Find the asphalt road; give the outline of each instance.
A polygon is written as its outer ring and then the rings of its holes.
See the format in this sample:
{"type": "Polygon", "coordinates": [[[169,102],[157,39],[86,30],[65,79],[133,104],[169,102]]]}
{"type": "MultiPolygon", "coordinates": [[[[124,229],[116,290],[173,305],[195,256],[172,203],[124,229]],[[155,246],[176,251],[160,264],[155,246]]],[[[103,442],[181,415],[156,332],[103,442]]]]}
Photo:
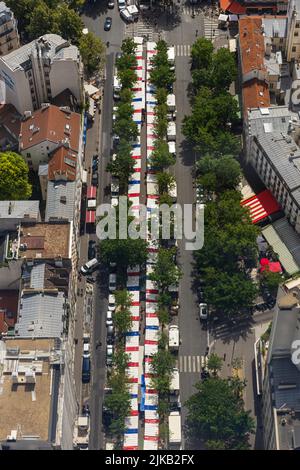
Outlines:
{"type": "MultiPolygon", "coordinates": [[[[109,193],[110,175],[106,171],[106,166],[110,159],[111,151],[112,114],[113,100],[112,96],[113,86],[113,72],[115,52],[120,50],[124,32],[124,24],[120,17],[116,7],[112,10],[108,10],[100,7],[91,9],[87,14],[82,16],[85,26],[92,31],[106,43],[108,40],[110,44],[107,50],[106,58],[104,92],[100,126],[99,171],[98,204],[105,202],[109,202],[110,198],[109,193]],[[104,21],[106,16],[111,16],[113,21],[111,31],[105,32],[103,28],[104,21]]],[[[104,435],[102,431],[102,406],[104,395],[104,391],[106,376],[105,354],[106,342],[106,331],[105,322],[108,300],[107,273],[99,272],[97,278],[97,282],[94,286],[94,307],[92,347],[92,382],[90,392],[90,407],[91,415],[89,449],[95,450],[104,448],[104,435]],[[100,342],[102,347],[95,347],[100,342]]]]}

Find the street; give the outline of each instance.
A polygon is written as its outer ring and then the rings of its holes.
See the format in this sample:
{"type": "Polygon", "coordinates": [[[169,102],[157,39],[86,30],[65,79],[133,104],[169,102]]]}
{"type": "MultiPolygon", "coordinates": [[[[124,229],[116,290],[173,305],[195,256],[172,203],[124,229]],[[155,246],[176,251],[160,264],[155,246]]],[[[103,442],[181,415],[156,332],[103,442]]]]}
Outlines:
{"type": "MultiPolygon", "coordinates": [[[[111,155],[111,147],[113,72],[115,52],[120,50],[121,42],[125,36],[148,35],[149,39],[157,40],[160,35],[169,44],[175,46],[176,56],[176,78],[175,87],[177,114],[176,122],[177,130],[177,161],[172,171],[176,178],[178,195],[177,200],[180,205],[195,203],[195,190],[193,186],[192,169],[195,159],[194,153],[184,140],[181,130],[181,126],[184,116],[190,113],[190,104],[188,96],[188,87],[191,81],[190,66],[190,52],[191,46],[197,37],[212,35],[212,26],[208,26],[207,18],[197,13],[193,19],[192,10],[182,3],[181,8],[175,19],[167,14],[162,15],[156,22],[151,22],[143,20],[127,26],[121,19],[117,7],[108,11],[103,5],[92,9],[82,17],[86,27],[102,39],[104,43],[109,42],[106,58],[104,94],[99,126],[96,126],[100,135],[95,135],[95,131],[88,133],[87,153],[89,157],[96,152],[100,154],[99,171],[98,204],[109,201],[109,191],[105,191],[110,181],[110,176],[105,170],[111,155]],[[112,16],[112,29],[108,32],[104,32],[103,25],[106,16],[112,16]],[[97,150],[97,140],[101,142],[97,150]]],[[[193,251],[185,251],[185,240],[179,240],[179,250],[178,261],[183,273],[179,287],[179,299],[180,305],[179,318],[180,338],[181,342],[178,358],[178,364],[180,375],[180,395],[182,407],[183,449],[192,448],[193,443],[185,442],[184,435],[186,412],[185,402],[195,391],[194,384],[200,380],[201,364],[201,356],[205,355],[207,346],[222,357],[225,353],[223,373],[229,375],[232,357],[243,357],[245,361],[245,373],[248,383],[253,374],[252,366],[255,336],[251,327],[247,334],[240,334],[246,329],[246,325],[240,324],[235,339],[227,337],[228,329],[219,329],[219,334],[214,330],[210,332],[200,324],[197,296],[192,287],[193,251]]],[[[104,437],[102,431],[102,407],[106,374],[105,357],[105,316],[108,302],[107,273],[99,272],[97,284],[94,284],[94,306],[92,348],[92,377],[89,401],[91,413],[91,421],[89,449],[104,449],[104,437]],[[96,343],[101,341],[102,347],[96,348],[96,343]]],[[[252,380],[245,394],[246,409],[254,410],[254,398],[252,380]]],[[[82,253],[87,251],[87,238],[82,238],[82,253]]],[[[145,149],[145,132],[142,132],[142,148],[145,149]]],[[[82,373],[79,365],[81,354],[77,353],[77,366],[82,373]]]]}

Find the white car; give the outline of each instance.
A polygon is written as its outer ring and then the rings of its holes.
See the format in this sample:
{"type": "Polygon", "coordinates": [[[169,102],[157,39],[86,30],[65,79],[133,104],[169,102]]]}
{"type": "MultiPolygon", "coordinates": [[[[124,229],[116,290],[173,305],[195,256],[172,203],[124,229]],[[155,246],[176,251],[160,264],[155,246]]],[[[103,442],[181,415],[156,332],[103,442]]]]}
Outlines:
{"type": "Polygon", "coordinates": [[[108,326],[112,326],[113,325],[112,314],[112,313],[109,309],[107,312],[106,323],[107,328],[108,326]]]}
{"type": "Polygon", "coordinates": [[[89,358],[90,356],[90,344],[88,343],[84,343],[83,348],[83,357],[85,357],[89,358]]]}
{"type": "Polygon", "coordinates": [[[113,108],[113,112],[112,117],[113,123],[116,119],[116,115],[118,108],[119,107],[115,106],[113,108]]]}
{"type": "Polygon", "coordinates": [[[199,312],[200,320],[207,320],[208,318],[208,307],[206,303],[200,303],[199,306],[199,312]]]}
{"type": "Polygon", "coordinates": [[[109,294],[108,305],[108,310],[112,311],[113,312],[115,310],[116,306],[115,299],[115,295],[113,294],[109,294]]]}
{"type": "Polygon", "coordinates": [[[113,352],[114,350],[113,345],[107,345],[106,354],[106,364],[107,366],[111,366],[112,364],[113,352]]]}
{"type": "Polygon", "coordinates": [[[112,273],[109,276],[109,291],[113,292],[114,291],[116,290],[116,274],[112,273]]]}

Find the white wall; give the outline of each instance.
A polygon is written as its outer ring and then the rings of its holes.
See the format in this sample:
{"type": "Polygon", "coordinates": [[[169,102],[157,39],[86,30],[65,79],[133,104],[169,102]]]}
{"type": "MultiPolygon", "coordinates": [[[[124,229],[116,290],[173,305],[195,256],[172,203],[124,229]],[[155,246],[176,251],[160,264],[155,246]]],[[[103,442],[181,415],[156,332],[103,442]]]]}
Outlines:
{"type": "Polygon", "coordinates": [[[37,171],[40,164],[43,163],[48,163],[49,160],[48,153],[56,149],[58,145],[56,143],[52,142],[46,140],[40,144],[38,144],[28,149],[24,150],[20,149],[21,153],[24,157],[28,163],[28,159],[27,154],[30,154],[30,157],[32,161],[32,168],[36,171],[37,171]],[[46,150],[48,146],[49,150],[46,150]]]}
{"type": "Polygon", "coordinates": [[[74,60],[68,59],[70,60],[54,60],[51,66],[50,74],[49,75],[51,87],[52,97],[56,96],[64,90],[64,89],[69,88],[80,104],[81,100],[82,102],[81,95],[82,94],[81,87],[81,81],[79,69],[79,65],[74,60]]]}
{"type": "Polygon", "coordinates": [[[30,90],[29,83],[25,74],[23,70],[18,70],[14,72],[3,62],[2,58],[0,58],[0,78],[5,84],[5,102],[13,105],[22,115],[25,110],[33,110],[30,90]]]}

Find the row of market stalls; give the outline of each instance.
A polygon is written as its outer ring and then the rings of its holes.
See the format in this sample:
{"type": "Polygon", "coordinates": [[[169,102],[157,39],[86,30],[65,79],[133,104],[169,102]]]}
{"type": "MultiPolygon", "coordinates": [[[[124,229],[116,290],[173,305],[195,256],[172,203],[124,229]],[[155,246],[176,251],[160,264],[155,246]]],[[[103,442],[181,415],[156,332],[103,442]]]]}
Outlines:
{"type": "MultiPolygon", "coordinates": [[[[157,391],[153,388],[152,381],[153,374],[151,365],[152,357],[158,350],[159,331],[160,329],[158,315],[158,291],[157,287],[149,277],[152,272],[157,261],[158,251],[158,246],[157,242],[149,237],[148,254],[146,269],[146,298],[145,317],[144,368],[141,410],[144,412],[144,442],[143,446],[144,450],[158,450],[159,432],[158,397],[157,391]]],[[[159,194],[156,174],[150,163],[151,154],[154,148],[155,136],[154,132],[156,99],[154,93],[154,88],[150,82],[151,61],[156,52],[156,43],[147,41],[146,46],[147,61],[146,66],[146,126],[147,138],[146,142],[147,152],[147,176],[146,181],[147,203],[147,214],[149,218],[153,209],[159,204],[159,194]]]]}
{"type": "MultiPolygon", "coordinates": [[[[141,316],[140,305],[140,266],[128,269],[127,276],[127,289],[130,293],[132,297],[131,307],[130,307],[132,323],[131,331],[126,334],[125,351],[129,358],[127,373],[128,373],[131,399],[131,409],[130,414],[125,421],[125,426],[123,450],[138,450],[139,444],[139,387],[141,379],[141,372],[143,360],[143,355],[141,354],[140,337],[141,316]]],[[[136,44],[137,74],[137,82],[133,89],[133,94],[132,105],[134,109],[134,113],[133,118],[138,127],[138,137],[136,141],[132,146],[132,158],[135,160],[134,171],[130,178],[128,188],[128,198],[132,205],[131,207],[133,216],[139,218],[140,191],[141,175],[141,145],[140,140],[142,117],[142,110],[145,106],[145,71],[143,55],[143,42],[142,38],[133,38],[136,44]]]]}

